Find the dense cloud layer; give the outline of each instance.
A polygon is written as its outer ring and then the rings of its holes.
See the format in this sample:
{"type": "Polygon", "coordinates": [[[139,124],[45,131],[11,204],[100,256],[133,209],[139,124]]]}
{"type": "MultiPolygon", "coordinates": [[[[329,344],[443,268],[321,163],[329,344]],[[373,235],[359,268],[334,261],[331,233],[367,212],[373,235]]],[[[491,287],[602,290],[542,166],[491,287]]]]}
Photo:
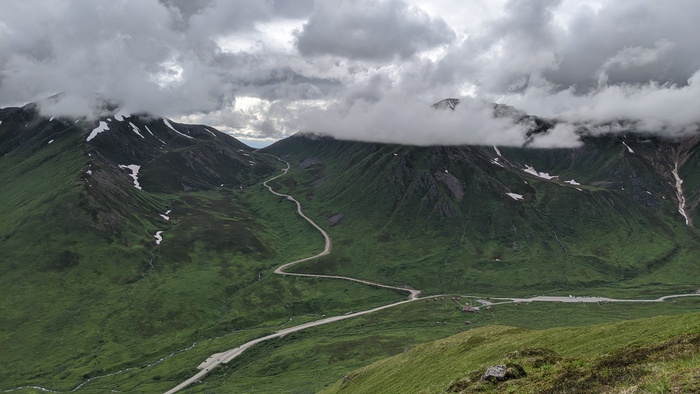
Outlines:
{"type": "Polygon", "coordinates": [[[132,111],[141,111],[214,125],[239,136],[274,139],[299,131],[312,131],[344,138],[424,144],[487,144],[522,145],[526,140],[523,126],[492,115],[490,102],[507,103],[532,114],[559,119],[562,123],[548,136],[529,143],[533,146],[571,146],[578,143],[574,125],[589,124],[591,130],[610,130],[613,123],[628,121],[638,130],[674,135],[696,132],[700,117],[700,31],[694,18],[700,14],[700,2],[693,0],[492,0],[480,2],[411,0],[352,1],[308,0],[127,0],[116,2],[85,0],[31,0],[0,3],[0,106],[19,105],[65,91],[62,99],[43,106],[47,114],[85,115],[95,112],[95,97],[104,97],[132,111]],[[454,111],[433,111],[429,105],[445,97],[463,97],[462,104],[454,111]]]}
{"type": "Polygon", "coordinates": [[[302,55],[333,55],[354,59],[379,60],[389,61],[396,57],[408,58],[420,51],[451,42],[456,36],[443,20],[430,17],[427,13],[400,0],[375,1],[371,0],[320,1],[311,17],[297,36],[297,47],[302,55]]]}

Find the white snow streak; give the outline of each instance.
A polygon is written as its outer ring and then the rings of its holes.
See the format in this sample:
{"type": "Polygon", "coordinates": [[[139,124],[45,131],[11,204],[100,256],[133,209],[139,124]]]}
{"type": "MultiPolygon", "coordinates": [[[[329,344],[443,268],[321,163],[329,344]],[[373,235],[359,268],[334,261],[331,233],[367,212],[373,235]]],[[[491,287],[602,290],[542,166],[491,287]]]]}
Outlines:
{"type": "Polygon", "coordinates": [[[502,155],[499,149],[494,145],[493,147],[498,156],[501,156],[502,158],[502,155]]]}
{"type": "Polygon", "coordinates": [[[523,196],[519,194],[513,193],[506,193],[507,195],[517,201],[518,200],[523,200],[523,196]]]}
{"type": "Polygon", "coordinates": [[[119,165],[119,168],[123,169],[128,168],[131,172],[130,176],[132,177],[134,181],[134,185],[137,189],[142,190],[142,189],[138,181],[138,173],[140,169],[141,166],[133,164],[131,165],[119,165]]]}
{"type": "Polygon", "coordinates": [[[110,130],[109,129],[108,125],[106,122],[100,121],[99,126],[92,130],[92,131],[88,137],[87,138],[88,142],[95,138],[99,133],[110,130]]]}
{"type": "Polygon", "coordinates": [[[209,129],[207,128],[204,129],[209,132],[212,136],[217,137],[215,133],[209,129]]]}
{"type": "Polygon", "coordinates": [[[622,142],[623,144],[627,149],[629,153],[634,153],[634,152],[624,141],[622,142]]]}
{"type": "Polygon", "coordinates": [[[165,214],[160,214],[160,215],[164,220],[169,221],[170,217],[165,214]]]}
{"type": "Polygon", "coordinates": [[[504,165],[500,163],[498,158],[494,158],[494,161],[493,159],[492,164],[498,165],[499,166],[505,168],[505,166],[504,165]]]}
{"type": "Polygon", "coordinates": [[[154,236],[156,240],[156,244],[158,245],[162,242],[162,238],[163,240],[161,233],[162,235],[163,231],[157,231],[155,235],[154,236]]]}
{"type": "Polygon", "coordinates": [[[145,126],[146,130],[153,136],[155,137],[155,136],[152,131],[147,127],[149,126],[145,126]]]}
{"type": "Polygon", "coordinates": [[[2,122],[0,119],[0,124],[1,126],[2,122]]]}
{"type": "Polygon", "coordinates": [[[675,184],[676,192],[678,200],[678,210],[680,214],[684,217],[686,225],[690,226],[691,224],[690,218],[685,210],[686,201],[683,193],[682,186],[683,181],[680,177],[678,171],[678,163],[676,160],[674,170],[673,168],[672,173],[675,179],[675,184]]]}
{"type": "Polygon", "coordinates": [[[50,144],[54,142],[53,138],[52,140],[51,140],[47,143],[50,144]]]}
{"type": "Polygon", "coordinates": [[[573,185],[578,186],[581,184],[579,183],[572,179],[573,180],[565,181],[565,183],[573,185]]]}
{"type": "Polygon", "coordinates": [[[555,179],[559,177],[557,176],[553,176],[548,173],[536,171],[532,166],[526,165],[525,169],[522,171],[524,171],[540,178],[548,180],[555,179]]]}
{"type": "Polygon", "coordinates": [[[130,126],[131,126],[133,131],[143,139],[145,139],[145,138],[141,133],[139,128],[131,122],[129,122],[130,126]]]}
{"type": "Polygon", "coordinates": [[[49,122],[53,121],[54,117],[51,117],[49,120],[49,122]]]}
{"type": "Polygon", "coordinates": [[[192,139],[194,138],[190,136],[182,133],[175,129],[170,123],[167,119],[163,118],[163,120],[166,126],[170,128],[170,129],[183,136],[190,139],[192,139]]]}
{"type": "Polygon", "coordinates": [[[92,175],[92,171],[91,170],[87,170],[86,173],[86,174],[91,175],[92,175]]]}

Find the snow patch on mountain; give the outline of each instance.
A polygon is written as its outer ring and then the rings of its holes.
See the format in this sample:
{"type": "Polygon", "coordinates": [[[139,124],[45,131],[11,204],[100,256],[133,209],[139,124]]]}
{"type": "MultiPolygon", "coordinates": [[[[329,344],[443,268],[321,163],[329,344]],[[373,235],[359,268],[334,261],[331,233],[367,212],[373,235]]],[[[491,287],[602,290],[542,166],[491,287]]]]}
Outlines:
{"type": "Polygon", "coordinates": [[[634,153],[634,152],[624,141],[622,142],[623,144],[627,149],[629,153],[634,153]]]}
{"type": "Polygon", "coordinates": [[[678,163],[676,160],[674,170],[673,168],[672,173],[675,179],[675,183],[676,193],[678,201],[678,212],[683,216],[685,220],[685,224],[689,226],[692,224],[691,220],[686,211],[686,199],[685,199],[682,187],[683,181],[680,177],[678,172],[679,168],[678,163]]]}
{"type": "Polygon", "coordinates": [[[140,169],[141,166],[133,164],[129,165],[119,165],[120,170],[121,169],[129,169],[131,172],[130,176],[133,178],[134,183],[134,187],[140,190],[142,190],[138,180],[138,173],[140,169]]]}
{"type": "Polygon", "coordinates": [[[131,126],[133,131],[139,136],[143,139],[145,139],[145,137],[141,134],[140,130],[136,125],[131,122],[129,122],[130,126],[131,126]]]}
{"type": "Polygon", "coordinates": [[[163,240],[161,233],[162,235],[163,231],[157,231],[155,235],[154,233],[154,237],[156,241],[156,244],[158,245],[162,242],[162,238],[163,240]]]}
{"type": "Polygon", "coordinates": [[[507,193],[505,194],[517,201],[518,200],[522,200],[524,199],[522,195],[514,193],[507,193]]]}
{"type": "Polygon", "coordinates": [[[49,122],[53,121],[54,117],[51,117],[49,120],[49,122]]]}
{"type": "Polygon", "coordinates": [[[548,173],[544,172],[540,172],[536,171],[532,166],[526,165],[526,167],[522,170],[530,174],[543,179],[550,180],[558,178],[558,176],[553,176],[548,173]]]}
{"type": "Polygon", "coordinates": [[[578,186],[581,184],[579,183],[572,179],[573,180],[563,181],[566,183],[571,185],[578,186]]]}
{"type": "Polygon", "coordinates": [[[209,129],[207,128],[204,129],[209,132],[212,136],[217,137],[215,133],[209,129]]]}
{"type": "Polygon", "coordinates": [[[92,130],[92,131],[87,138],[88,142],[95,138],[99,133],[110,130],[109,129],[108,125],[105,121],[100,121],[99,126],[92,130]]]}
{"type": "Polygon", "coordinates": [[[498,156],[501,156],[502,158],[502,155],[500,151],[497,147],[497,146],[494,145],[493,147],[498,156]]]}
{"type": "Polygon", "coordinates": [[[169,215],[172,210],[168,210],[163,214],[159,214],[164,220],[168,221],[170,220],[170,216],[169,215]]]}
{"type": "Polygon", "coordinates": [[[50,144],[54,142],[53,138],[52,140],[51,140],[47,143],[50,144]]]}
{"type": "Polygon", "coordinates": [[[155,137],[155,136],[151,130],[149,129],[147,125],[144,126],[145,128],[148,132],[150,134],[155,137]]]}
{"type": "Polygon", "coordinates": [[[166,126],[177,133],[187,138],[192,139],[194,138],[190,136],[182,133],[174,128],[167,119],[163,118],[163,120],[166,126]]]}

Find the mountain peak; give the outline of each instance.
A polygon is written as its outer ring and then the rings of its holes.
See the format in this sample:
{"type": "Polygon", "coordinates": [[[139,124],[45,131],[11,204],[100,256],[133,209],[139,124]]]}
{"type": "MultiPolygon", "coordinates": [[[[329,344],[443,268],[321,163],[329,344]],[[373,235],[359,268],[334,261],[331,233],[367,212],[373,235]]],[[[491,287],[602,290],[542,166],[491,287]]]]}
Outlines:
{"type": "Polygon", "coordinates": [[[448,98],[441,100],[433,104],[432,103],[432,108],[437,109],[447,110],[447,109],[451,110],[455,110],[456,106],[460,103],[460,99],[456,98],[448,98]]]}

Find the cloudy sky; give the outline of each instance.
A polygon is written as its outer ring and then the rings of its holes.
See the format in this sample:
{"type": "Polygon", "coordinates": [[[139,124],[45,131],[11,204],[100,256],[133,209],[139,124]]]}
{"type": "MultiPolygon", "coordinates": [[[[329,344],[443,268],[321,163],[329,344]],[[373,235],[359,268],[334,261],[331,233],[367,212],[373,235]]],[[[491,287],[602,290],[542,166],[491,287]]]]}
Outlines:
{"type": "Polygon", "coordinates": [[[110,99],[132,112],[146,111],[184,122],[209,124],[246,140],[272,141],[302,130],[327,134],[342,138],[417,144],[483,144],[522,145],[524,138],[523,126],[493,115],[490,103],[505,103],[532,114],[560,119],[560,125],[535,146],[572,146],[578,142],[574,129],[585,123],[593,130],[608,130],[620,121],[632,122],[636,130],[675,135],[697,131],[700,120],[700,0],[183,0],[24,0],[0,2],[0,107],[20,105],[64,91],[64,101],[43,107],[46,114],[89,115],[95,95],[110,99]],[[434,111],[429,105],[448,96],[463,99],[456,111],[434,111]]]}

